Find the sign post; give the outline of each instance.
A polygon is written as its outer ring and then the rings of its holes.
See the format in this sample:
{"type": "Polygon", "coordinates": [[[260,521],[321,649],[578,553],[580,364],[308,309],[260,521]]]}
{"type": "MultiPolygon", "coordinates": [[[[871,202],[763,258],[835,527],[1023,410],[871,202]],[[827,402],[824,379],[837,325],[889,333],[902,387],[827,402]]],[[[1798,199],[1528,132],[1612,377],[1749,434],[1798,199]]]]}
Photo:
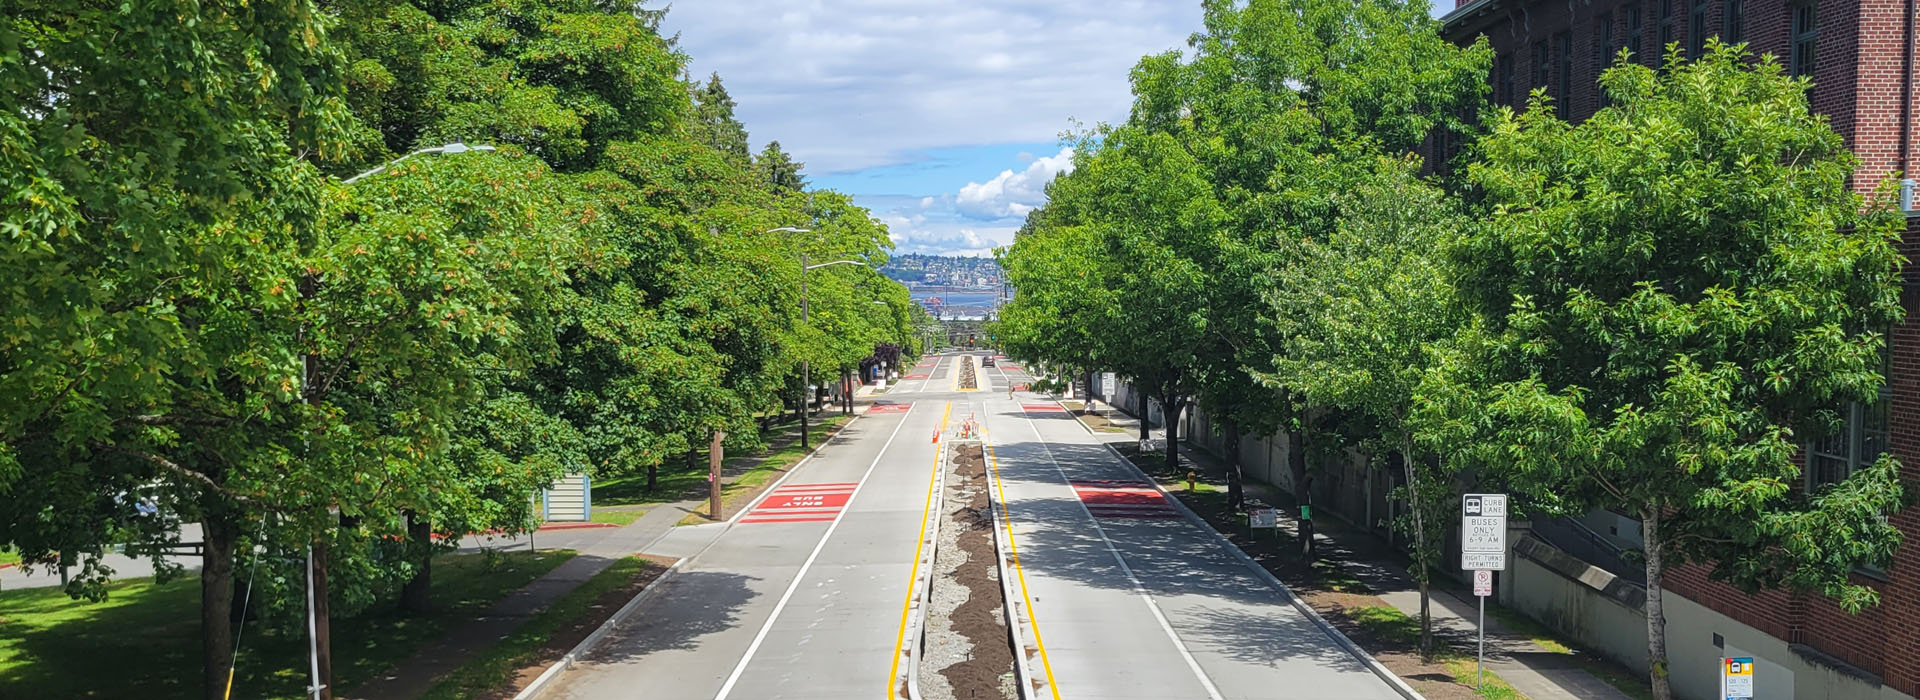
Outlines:
{"type": "Polygon", "coordinates": [[[1492,571],[1506,569],[1506,530],[1507,498],[1506,494],[1464,494],[1463,499],[1462,522],[1461,568],[1474,572],[1474,591],[1479,607],[1478,673],[1477,688],[1484,682],[1484,614],[1485,598],[1492,593],[1492,571]]]}
{"type": "Polygon", "coordinates": [[[1751,700],[1754,696],[1754,659],[1750,657],[1723,657],[1722,662],[1722,696],[1727,700],[1751,700]]]}
{"type": "Polygon", "coordinates": [[[1257,530],[1262,528],[1273,529],[1277,532],[1277,511],[1272,508],[1260,507],[1251,509],[1249,513],[1250,529],[1257,530]]]}

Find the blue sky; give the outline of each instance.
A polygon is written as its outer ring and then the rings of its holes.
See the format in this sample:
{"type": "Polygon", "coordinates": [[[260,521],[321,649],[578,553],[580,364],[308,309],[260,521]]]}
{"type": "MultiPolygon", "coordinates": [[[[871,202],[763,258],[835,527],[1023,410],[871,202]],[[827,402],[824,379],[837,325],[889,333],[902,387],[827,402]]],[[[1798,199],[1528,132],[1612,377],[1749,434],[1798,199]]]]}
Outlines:
{"type": "Polygon", "coordinates": [[[1144,55],[1183,49],[1187,36],[1201,27],[1198,0],[683,0],[672,5],[661,27],[693,58],[689,69],[695,77],[720,72],[757,150],[773,139],[803,162],[812,184],[849,193],[888,226],[899,252],[982,255],[1010,242],[1026,211],[1044,203],[1044,183],[1070,167],[1071,155],[1059,142],[1061,133],[1097,123],[1123,121],[1130,106],[1127,71],[1144,55]]]}

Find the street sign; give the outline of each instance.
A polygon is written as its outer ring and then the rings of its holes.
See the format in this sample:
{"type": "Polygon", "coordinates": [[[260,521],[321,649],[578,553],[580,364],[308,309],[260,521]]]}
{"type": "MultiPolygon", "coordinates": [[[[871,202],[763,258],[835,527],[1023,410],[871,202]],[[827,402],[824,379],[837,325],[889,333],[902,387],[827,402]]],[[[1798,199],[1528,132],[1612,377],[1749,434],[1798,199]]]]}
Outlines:
{"type": "Polygon", "coordinates": [[[1250,524],[1252,528],[1277,528],[1277,511],[1272,508],[1258,508],[1250,510],[1250,524]]]}
{"type": "Polygon", "coordinates": [[[1750,657],[1730,657],[1722,660],[1724,697],[1728,700],[1749,700],[1754,697],[1754,659],[1750,657]]]}
{"type": "Polygon", "coordinates": [[[1506,530],[1507,498],[1506,494],[1464,494],[1463,499],[1461,565],[1462,570],[1504,570],[1506,566],[1506,530]]]}
{"type": "Polygon", "coordinates": [[[1484,597],[1492,595],[1492,588],[1493,572],[1490,570],[1474,570],[1474,595],[1480,597],[1484,597]]]}

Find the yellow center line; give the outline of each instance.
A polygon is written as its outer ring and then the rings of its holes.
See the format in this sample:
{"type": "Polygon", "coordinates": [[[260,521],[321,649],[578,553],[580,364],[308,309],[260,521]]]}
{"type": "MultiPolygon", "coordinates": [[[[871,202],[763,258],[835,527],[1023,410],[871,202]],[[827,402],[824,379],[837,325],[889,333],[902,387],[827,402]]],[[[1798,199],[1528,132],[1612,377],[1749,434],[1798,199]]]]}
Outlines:
{"type": "MultiPolygon", "coordinates": [[[[1054,700],[1061,700],[1039,629],[1037,619],[1021,566],[1012,529],[1012,518],[997,465],[997,458],[985,427],[981,425],[981,440],[987,454],[989,468],[993,475],[995,487],[999,494],[1004,521],[1003,525],[1006,532],[1009,554],[1019,582],[1035,644],[1039,652],[1051,695],[1054,700]]],[[[1023,649],[1015,653],[1024,653],[1023,649]]]]}
{"type": "MultiPolygon", "coordinates": [[[[917,583],[917,571],[923,549],[934,496],[935,482],[939,473],[943,448],[941,444],[936,442],[933,468],[929,478],[929,485],[913,561],[913,566],[908,581],[908,591],[903,607],[898,634],[894,648],[894,657],[887,685],[886,697],[890,700],[896,698],[893,684],[899,677],[900,655],[900,647],[904,644],[910,608],[918,588],[917,583]]],[[[939,426],[939,432],[943,434],[951,412],[951,400],[946,405],[939,426]]]]}

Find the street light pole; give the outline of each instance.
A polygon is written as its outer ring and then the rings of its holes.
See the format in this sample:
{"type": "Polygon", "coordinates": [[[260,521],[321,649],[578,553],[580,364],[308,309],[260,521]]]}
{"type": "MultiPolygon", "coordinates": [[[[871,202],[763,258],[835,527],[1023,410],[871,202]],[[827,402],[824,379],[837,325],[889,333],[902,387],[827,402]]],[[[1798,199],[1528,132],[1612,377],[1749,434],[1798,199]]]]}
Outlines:
{"type": "MultiPolygon", "coordinates": [[[[329,554],[326,540],[322,538],[309,545],[307,561],[307,611],[312,682],[308,690],[313,700],[331,700],[334,694],[330,684],[332,673],[330,642],[331,625],[328,604],[328,570],[329,554]]],[[[434,154],[457,154],[472,151],[494,151],[497,147],[489,145],[470,146],[460,141],[417,150],[341,181],[343,185],[349,185],[417,155],[434,154]]],[[[320,399],[311,381],[314,356],[310,353],[303,353],[301,391],[307,403],[317,404],[320,399]]],[[[310,278],[300,286],[303,297],[318,293],[318,283],[310,278]]],[[[330,516],[337,525],[339,512],[337,508],[328,508],[330,516]]]]}
{"type": "MultiPolygon", "coordinates": [[[[810,384],[810,362],[803,354],[802,367],[803,371],[802,392],[800,404],[800,442],[803,450],[809,449],[809,432],[807,416],[814,393],[810,384]]],[[[802,328],[809,327],[807,280],[809,267],[807,253],[801,252],[801,281],[802,328]]]]}
{"type": "MultiPolygon", "coordinates": [[[[808,264],[809,256],[803,251],[801,255],[801,288],[802,322],[804,328],[809,324],[809,305],[807,285],[808,272],[814,269],[842,264],[849,264],[865,266],[864,262],[852,260],[840,260],[814,265],[808,264]]],[[[810,383],[810,361],[803,356],[802,364],[803,374],[803,394],[800,407],[801,445],[803,449],[809,449],[807,414],[813,395],[810,383]]],[[[799,232],[808,232],[804,229],[786,229],[799,232]]]]}

